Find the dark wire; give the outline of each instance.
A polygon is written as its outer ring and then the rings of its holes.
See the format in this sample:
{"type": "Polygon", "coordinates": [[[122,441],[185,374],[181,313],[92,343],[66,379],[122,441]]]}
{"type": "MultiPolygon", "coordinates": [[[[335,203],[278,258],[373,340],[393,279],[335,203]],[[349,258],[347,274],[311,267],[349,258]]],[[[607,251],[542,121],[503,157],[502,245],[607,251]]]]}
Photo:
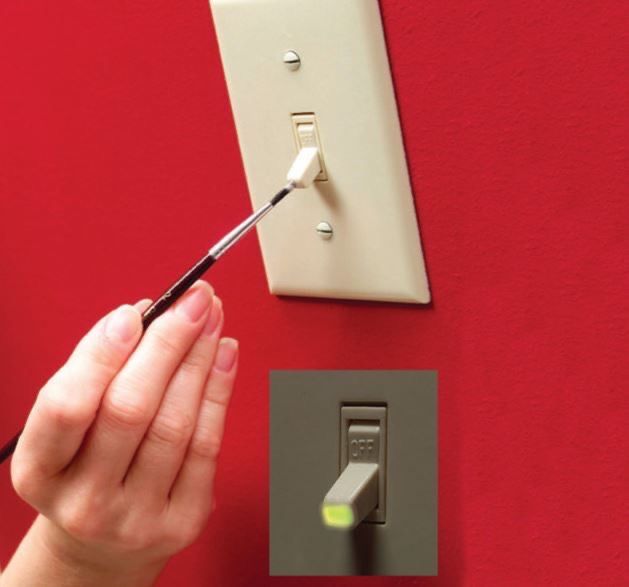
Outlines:
{"type": "Polygon", "coordinates": [[[0,450],[0,464],[4,462],[8,457],[12,455],[15,450],[18,441],[24,429],[22,429],[8,442],[0,450]]]}

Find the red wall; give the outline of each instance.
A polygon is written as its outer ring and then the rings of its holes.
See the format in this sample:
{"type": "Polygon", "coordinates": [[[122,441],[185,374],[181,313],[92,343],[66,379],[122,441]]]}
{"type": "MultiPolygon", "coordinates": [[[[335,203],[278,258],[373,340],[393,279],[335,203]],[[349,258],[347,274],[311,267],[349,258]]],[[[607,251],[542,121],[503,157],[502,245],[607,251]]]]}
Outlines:
{"type": "MultiPolygon", "coordinates": [[[[629,202],[627,195],[627,98],[620,81],[627,73],[627,2],[381,1],[434,300],[427,308],[276,298],[268,295],[257,242],[251,237],[218,266],[211,279],[226,303],[228,332],[242,340],[242,370],[229,422],[218,482],[218,509],[203,540],[173,562],[160,585],[336,585],[337,579],[268,579],[267,574],[267,405],[269,368],[396,368],[440,370],[440,577],[435,579],[348,579],[343,585],[622,585],[629,574],[627,401],[629,202]]],[[[3,438],[22,422],[39,386],[59,365],[91,321],[118,303],[156,294],[221,232],[249,211],[249,202],[209,10],[205,0],[106,2],[32,0],[0,3],[0,278],[3,288],[0,321],[3,438]]],[[[4,564],[33,515],[11,492],[6,466],[0,473],[1,560],[4,564]]]]}

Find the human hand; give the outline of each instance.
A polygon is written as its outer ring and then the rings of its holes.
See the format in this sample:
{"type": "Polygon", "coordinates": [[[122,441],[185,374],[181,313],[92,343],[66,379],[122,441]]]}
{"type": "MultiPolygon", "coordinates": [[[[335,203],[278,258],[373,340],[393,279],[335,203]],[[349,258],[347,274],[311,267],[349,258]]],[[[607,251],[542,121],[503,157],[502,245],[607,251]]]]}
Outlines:
{"type": "MultiPolygon", "coordinates": [[[[141,312],[148,304],[120,307],[97,323],[78,345],[66,364],[45,384],[38,396],[12,460],[12,480],[17,493],[41,513],[31,531],[61,566],[86,569],[76,584],[97,586],[101,577],[117,585],[150,584],[170,556],[194,541],[204,527],[212,505],[212,488],[226,411],[237,369],[238,346],[234,339],[220,339],[223,321],[222,304],[205,282],[198,282],[185,296],[150,326],[142,338],[141,312]],[[125,574],[131,577],[127,583],[118,579],[125,574]]],[[[13,560],[2,579],[11,575],[13,560]]]]}

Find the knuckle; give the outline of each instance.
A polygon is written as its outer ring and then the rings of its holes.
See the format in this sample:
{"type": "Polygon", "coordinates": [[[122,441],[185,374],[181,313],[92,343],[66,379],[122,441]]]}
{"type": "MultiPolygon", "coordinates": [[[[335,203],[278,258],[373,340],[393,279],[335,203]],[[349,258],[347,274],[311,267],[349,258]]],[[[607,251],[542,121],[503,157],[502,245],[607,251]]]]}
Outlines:
{"type": "Polygon", "coordinates": [[[190,451],[195,455],[204,459],[213,460],[217,458],[221,447],[221,434],[217,431],[204,428],[199,428],[194,436],[190,445],[190,451]]]}
{"type": "Polygon", "coordinates": [[[112,535],[112,527],[116,527],[118,518],[118,510],[115,499],[99,485],[82,479],[80,484],[76,484],[62,495],[58,501],[52,517],[56,523],[60,526],[69,534],[83,541],[101,541],[112,535]]]}
{"type": "Polygon", "coordinates": [[[86,541],[94,540],[102,536],[104,532],[104,525],[102,517],[98,512],[98,509],[93,507],[86,500],[77,499],[65,505],[58,513],[57,516],[59,525],[69,534],[74,537],[86,541]]]}
{"type": "Polygon", "coordinates": [[[171,543],[175,549],[179,550],[187,547],[194,543],[205,527],[205,519],[195,519],[185,521],[187,522],[172,530],[166,540],[171,543]]]}
{"type": "Polygon", "coordinates": [[[145,511],[141,514],[137,514],[128,516],[123,523],[117,525],[115,529],[115,541],[120,548],[127,552],[137,552],[144,551],[160,544],[162,540],[162,533],[159,527],[147,520],[145,511]]]}
{"type": "Polygon", "coordinates": [[[168,414],[160,413],[155,418],[149,429],[148,436],[149,440],[162,444],[179,446],[185,443],[189,440],[194,423],[190,415],[185,413],[173,414],[168,414]]]}
{"type": "Polygon", "coordinates": [[[87,344],[83,347],[77,349],[77,361],[72,363],[74,365],[81,365],[85,368],[87,377],[92,380],[94,385],[101,385],[106,382],[116,373],[118,365],[118,352],[114,349],[103,339],[99,344],[87,344]]]}
{"type": "Polygon", "coordinates": [[[151,340],[152,351],[160,355],[165,354],[171,356],[181,354],[181,345],[178,337],[174,335],[173,328],[168,328],[163,324],[161,325],[156,325],[156,327],[151,334],[150,340],[151,340]]]}
{"type": "Polygon", "coordinates": [[[224,411],[228,408],[231,395],[231,388],[227,385],[220,385],[216,382],[212,382],[210,387],[204,398],[204,401],[208,409],[216,409],[224,411]]]}
{"type": "Polygon", "coordinates": [[[200,373],[207,371],[209,366],[209,362],[206,355],[203,353],[193,349],[185,358],[180,365],[179,369],[185,377],[188,375],[196,376],[200,373]]]}
{"type": "Polygon", "coordinates": [[[94,414],[89,404],[82,400],[79,394],[72,394],[61,381],[55,380],[49,382],[42,390],[40,395],[38,407],[48,421],[55,426],[66,429],[71,429],[88,424],[93,418],[94,414]]]}
{"type": "Polygon", "coordinates": [[[118,387],[109,394],[108,394],[103,401],[101,409],[101,414],[104,420],[114,428],[129,429],[134,429],[147,426],[151,418],[151,414],[147,403],[139,401],[141,394],[131,394],[123,388],[118,387]],[[129,399],[136,396],[135,400],[129,399]]]}
{"type": "Polygon", "coordinates": [[[18,459],[14,459],[11,464],[11,479],[13,487],[16,493],[25,501],[32,504],[35,500],[38,493],[38,487],[40,487],[40,483],[32,468],[18,459]]]}

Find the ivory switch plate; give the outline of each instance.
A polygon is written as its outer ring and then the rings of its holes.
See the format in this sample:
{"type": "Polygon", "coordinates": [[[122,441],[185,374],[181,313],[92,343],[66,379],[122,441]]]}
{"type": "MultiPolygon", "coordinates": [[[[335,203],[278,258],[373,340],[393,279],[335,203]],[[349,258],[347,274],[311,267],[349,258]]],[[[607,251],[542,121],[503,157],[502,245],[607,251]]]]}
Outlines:
{"type": "Polygon", "coordinates": [[[257,228],[270,290],[276,294],[404,302],[430,302],[429,291],[380,16],[378,0],[210,0],[249,189],[254,207],[262,205],[282,186],[300,141],[319,141],[324,171],[310,189],[294,191],[257,228]],[[291,50],[298,54],[302,63],[298,69],[283,62],[284,54],[291,50]],[[315,229],[322,220],[332,226],[333,236],[325,240],[315,229]],[[297,128],[297,122],[313,120],[313,126],[297,128]]]}

